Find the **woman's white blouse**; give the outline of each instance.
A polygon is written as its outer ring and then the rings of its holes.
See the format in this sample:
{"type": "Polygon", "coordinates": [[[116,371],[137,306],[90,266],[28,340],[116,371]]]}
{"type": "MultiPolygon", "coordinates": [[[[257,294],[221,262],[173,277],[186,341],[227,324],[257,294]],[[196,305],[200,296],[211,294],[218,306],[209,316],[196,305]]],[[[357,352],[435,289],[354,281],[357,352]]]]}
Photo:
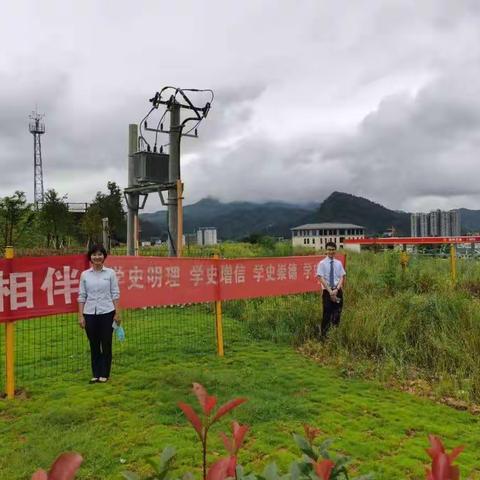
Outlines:
{"type": "Polygon", "coordinates": [[[93,268],[83,271],[80,278],[80,283],[78,301],[80,303],[84,303],[83,314],[102,314],[111,312],[116,309],[112,301],[120,299],[120,292],[118,282],[115,271],[110,268],[104,267],[99,271],[95,271],[93,268]]]}

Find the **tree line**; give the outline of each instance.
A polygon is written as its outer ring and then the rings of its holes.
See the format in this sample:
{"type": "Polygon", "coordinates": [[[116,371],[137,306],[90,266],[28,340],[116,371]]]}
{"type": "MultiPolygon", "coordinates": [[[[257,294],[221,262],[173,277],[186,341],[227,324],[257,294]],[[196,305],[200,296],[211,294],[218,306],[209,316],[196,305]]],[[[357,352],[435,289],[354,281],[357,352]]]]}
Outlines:
{"type": "Polygon", "coordinates": [[[24,192],[16,191],[13,195],[0,198],[0,246],[3,248],[10,245],[23,248],[43,247],[53,249],[58,249],[76,246],[83,246],[102,241],[102,218],[108,218],[108,232],[112,243],[126,242],[126,223],[122,189],[114,182],[107,182],[107,193],[98,192],[84,213],[77,213],[69,210],[66,194],[62,196],[54,189],[46,190],[44,202],[36,208],[34,204],[28,203],[24,192]]]}

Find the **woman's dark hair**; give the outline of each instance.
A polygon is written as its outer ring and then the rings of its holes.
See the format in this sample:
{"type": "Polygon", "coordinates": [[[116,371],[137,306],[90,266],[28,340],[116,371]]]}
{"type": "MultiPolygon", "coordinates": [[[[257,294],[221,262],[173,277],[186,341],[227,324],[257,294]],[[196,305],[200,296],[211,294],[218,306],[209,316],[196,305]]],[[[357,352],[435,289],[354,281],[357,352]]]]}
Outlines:
{"type": "Polygon", "coordinates": [[[94,253],[98,252],[102,253],[105,259],[107,258],[107,252],[103,245],[99,244],[94,244],[90,246],[87,253],[87,257],[89,261],[91,261],[91,257],[94,253]]]}

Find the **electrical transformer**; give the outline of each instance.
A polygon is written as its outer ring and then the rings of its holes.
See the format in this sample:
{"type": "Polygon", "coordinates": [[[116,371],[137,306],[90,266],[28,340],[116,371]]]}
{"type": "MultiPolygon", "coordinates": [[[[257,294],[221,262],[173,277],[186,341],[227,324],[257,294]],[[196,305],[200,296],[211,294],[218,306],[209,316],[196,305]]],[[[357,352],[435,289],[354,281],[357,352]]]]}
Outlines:
{"type": "Polygon", "coordinates": [[[134,167],[134,177],[136,185],[151,184],[164,184],[169,182],[169,155],[164,153],[143,152],[137,152],[132,155],[134,167]]]}

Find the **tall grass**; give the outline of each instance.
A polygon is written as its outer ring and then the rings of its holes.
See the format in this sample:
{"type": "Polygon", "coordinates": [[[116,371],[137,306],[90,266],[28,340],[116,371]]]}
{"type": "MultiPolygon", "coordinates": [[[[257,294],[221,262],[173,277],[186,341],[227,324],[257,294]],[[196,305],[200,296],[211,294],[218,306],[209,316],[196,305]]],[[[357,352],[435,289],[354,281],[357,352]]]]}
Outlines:
{"type": "Polygon", "coordinates": [[[248,335],[258,340],[267,340],[279,343],[286,343],[298,346],[315,336],[317,327],[321,320],[321,313],[318,302],[318,294],[305,294],[263,298],[248,300],[229,301],[224,303],[224,311],[226,315],[242,323],[248,335]]]}
{"type": "MultiPolygon", "coordinates": [[[[458,283],[452,284],[448,259],[414,257],[405,271],[401,269],[398,252],[376,253],[349,254],[347,265],[347,281],[345,289],[345,304],[341,325],[330,333],[326,344],[311,343],[310,348],[324,357],[360,366],[366,362],[373,364],[378,375],[384,378],[391,374],[407,378],[423,377],[431,382],[440,392],[471,401],[480,402],[480,267],[474,260],[460,260],[458,283]]],[[[319,293],[299,296],[269,298],[238,303],[226,307],[233,309],[235,317],[244,321],[251,335],[259,339],[266,339],[298,345],[314,337],[321,317],[321,299],[319,293]]]]}

